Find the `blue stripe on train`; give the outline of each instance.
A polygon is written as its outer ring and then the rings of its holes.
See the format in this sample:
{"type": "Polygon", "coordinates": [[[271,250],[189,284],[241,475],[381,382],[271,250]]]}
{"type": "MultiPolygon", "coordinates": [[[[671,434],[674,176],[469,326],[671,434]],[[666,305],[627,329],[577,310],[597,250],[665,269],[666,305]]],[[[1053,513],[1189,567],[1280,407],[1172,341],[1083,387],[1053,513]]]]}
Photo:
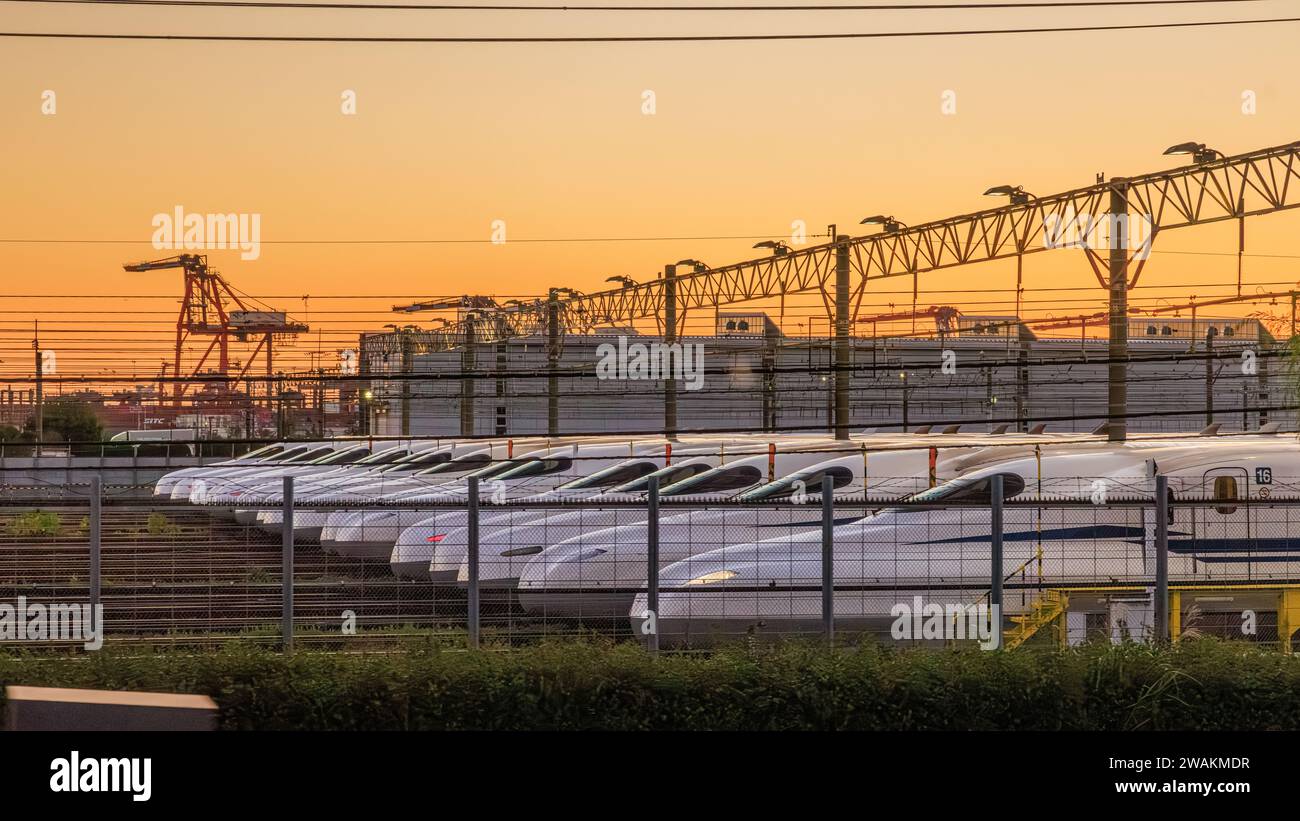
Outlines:
{"type": "MultiPolygon", "coordinates": [[[[1188,533],[1172,531],[1169,548],[1171,554],[1189,557],[1207,563],[1221,563],[1242,562],[1265,563],[1300,562],[1300,537],[1215,539],[1192,539],[1188,533]],[[1240,555],[1257,553],[1286,555],[1240,555]]],[[[1076,527],[1045,529],[1041,534],[1035,530],[1004,533],[1003,542],[1061,541],[1070,540],[1121,540],[1140,546],[1144,543],[1145,534],[1142,528],[1113,525],[1085,525],[1076,527]]],[[[988,534],[920,542],[916,544],[985,543],[990,541],[988,534]]]]}

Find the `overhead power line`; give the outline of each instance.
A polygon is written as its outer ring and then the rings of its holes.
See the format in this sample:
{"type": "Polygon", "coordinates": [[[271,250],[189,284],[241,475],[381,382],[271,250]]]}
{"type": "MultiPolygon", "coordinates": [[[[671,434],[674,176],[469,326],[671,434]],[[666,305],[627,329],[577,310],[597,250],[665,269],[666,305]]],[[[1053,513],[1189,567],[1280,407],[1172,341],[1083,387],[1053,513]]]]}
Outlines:
{"type": "Polygon", "coordinates": [[[1078,0],[1063,2],[969,2],[925,4],[830,4],[796,5],[630,5],[624,6],[602,5],[437,4],[284,2],[240,2],[236,0],[26,0],[30,2],[72,5],[99,5],[318,10],[434,11],[661,12],[736,12],[767,11],[790,12],[819,11],[904,11],[1108,7],[1227,4],[1271,1],[1267,0],[1078,0]]]}
{"type": "Polygon", "coordinates": [[[817,41],[975,36],[1023,34],[1100,32],[1198,28],[1272,24],[1300,22],[1300,17],[1276,17],[1244,20],[1196,21],[1067,26],[949,30],[703,35],[523,36],[347,36],[168,34],[57,32],[0,32],[0,38],[23,39],[113,40],[199,42],[353,43],[418,44],[516,44],[700,42],[779,41],[817,41]]]}
{"type": "MultiPolygon", "coordinates": [[[[752,240],[782,236],[789,232],[773,232],[765,234],[690,236],[634,236],[612,237],[534,237],[516,238],[498,242],[488,238],[374,239],[311,239],[259,240],[260,244],[270,245],[387,244],[490,244],[507,245],[515,243],[589,243],[614,242],[703,241],[752,240]]],[[[152,240],[33,238],[0,238],[0,244],[128,244],[137,245],[152,244],[152,240]]],[[[824,233],[807,233],[805,237],[812,238],[829,237],[824,233]]]]}

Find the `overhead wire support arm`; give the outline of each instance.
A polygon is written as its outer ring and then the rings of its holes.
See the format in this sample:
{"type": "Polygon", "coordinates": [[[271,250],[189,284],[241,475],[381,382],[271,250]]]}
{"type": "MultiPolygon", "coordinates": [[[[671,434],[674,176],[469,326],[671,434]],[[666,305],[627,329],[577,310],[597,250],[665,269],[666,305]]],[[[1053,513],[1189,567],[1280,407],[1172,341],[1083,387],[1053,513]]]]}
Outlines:
{"type": "MultiPolygon", "coordinates": [[[[859,289],[871,280],[919,274],[974,263],[1013,258],[1057,248],[1061,226],[1074,222],[1084,226],[1105,224],[1112,209],[1113,180],[985,210],[847,240],[850,269],[859,289]]],[[[1124,195],[1129,219],[1149,220],[1147,239],[1168,230],[1268,214],[1300,207],[1300,141],[1152,173],[1126,176],[1124,195]]],[[[829,242],[674,277],[678,311],[833,289],[836,266],[836,242],[829,242]]],[[[571,332],[584,332],[599,324],[617,324],[657,316],[665,304],[665,280],[659,279],[559,300],[560,324],[571,332]]],[[[546,304],[522,305],[505,316],[499,331],[524,336],[542,332],[546,323],[546,304]]]]}

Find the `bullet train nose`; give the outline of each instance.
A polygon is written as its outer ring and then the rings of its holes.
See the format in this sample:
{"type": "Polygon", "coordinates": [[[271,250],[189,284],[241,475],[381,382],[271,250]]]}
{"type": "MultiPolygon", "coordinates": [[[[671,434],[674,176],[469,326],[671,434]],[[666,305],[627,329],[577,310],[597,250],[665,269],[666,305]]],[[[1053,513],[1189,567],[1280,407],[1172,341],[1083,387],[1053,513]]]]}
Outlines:
{"type": "MultiPolygon", "coordinates": [[[[262,509],[257,512],[256,522],[256,526],[263,531],[274,534],[279,534],[282,532],[283,518],[283,511],[280,509],[262,509]]],[[[298,540],[297,530],[295,527],[295,544],[298,540]]],[[[295,523],[297,516],[297,512],[295,512],[295,523]]]]}
{"type": "Polygon", "coordinates": [[[337,553],[334,543],[334,537],[339,528],[360,517],[365,511],[359,510],[338,510],[328,514],[322,527],[320,538],[322,549],[328,553],[337,553]]]}
{"type": "MultiPolygon", "coordinates": [[[[518,508],[485,521],[481,526],[479,560],[479,579],[481,585],[513,588],[527,564],[546,549],[588,532],[600,531],[617,523],[616,515],[627,511],[615,510],[582,510],[518,508]]],[[[462,550],[456,539],[459,534],[450,534],[436,546],[434,562],[448,567],[457,555],[461,556],[456,576],[458,582],[467,584],[469,576],[467,549],[462,550]]]]}
{"type": "Polygon", "coordinates": [[[809,619],[820,616],[820,591],[811,591],[801,597],[795,597],[784,591],[763,592],[753,562],[745,561],[746,545],[734,549],[737,560],[722,560],[706,554],[669,565],[661,571],[657,611],[650,611],[647,591],[637,592],[629,607],[628,615],[635,638],[645,643],[652,634],[657,634],[661,646],[707,647],[724,637],[728,641],[756,634],[778,634],[790,624],[790,615],[797,613],[802,616],[801,624],[806,627],[809,619]]]}
{"type": "Polygon", "coordinates": [[[258,521],[258,515],[262,510],[255,508],[247,509],[241,508],[234,511],[234,517],[236,522],[242,525],[255,525],[258,521]]]}
{"type": "MultiPolygon", "coordinates": [[[[316,543],[321,541],[324,528],[332,511],[314,509],[294,510],[294,540],[305,543],[316,543]]],[[[268,521],[274,521],[276,526],[276,532],[280,531],[284,513],[280,510],[267,511],[268,516],[273,517],[268,521]]]]}
{"type": "MultiPolygon", "coordinates": [[[[460,566],[467,556],[468,546],[468,511],[452,508],[438,511],[431,515],[426,511],[426,519],[402,532],[394,545],[390,559],[390,566],[395,574],[401,577],[449,583],[455,582],[460,566]]],[[[485,523],[480,521],[480,537],[485,523]]]]}
{"type": "Polygon", "coordinates": [[[427,511],[392,510],[366,510],[356,512],[345,521],[341,521],[334,529],[331,544],[336,553],[344,557],[361,559],[386,560],[390,558],[394,545],[402,530],[415,524],[423,517],[429,516],[427,511]]]}
{"type": "MultiPolygon", "coordinates": [[[[425,581],[455,581],[445,573],[439,578],[431,576],[430,563],[435,545],[448,535],[449,530],[441,525],[444,516],[431,516],[429,511],[423,511],[421,519],[409,527],[403,528],[391,548],[389,560],[390,569],[397,577],[425,581]]],[[[467,538],[460,538],[461,543],[467,543],[467,538]]]]}
{"type": "Polygon", "coordinates": [[[620,558],[612,541],[601,533],[586,535],[541,552],[526,565],[520,576],[518,590],[520,604],[532,615],[568,618],[625,618],[634,595],[644,586],[645,570],[640,570],[641,582],[620,580],[620,558]]]}
{"type": "Polygon", "coordinates": [[[193,469],[183,469],[178,471],[174,471],[163,476],[156,482],[151,495],[170,497],[177,484],[183,481],[188,481],[194,474],[193,469]]]}

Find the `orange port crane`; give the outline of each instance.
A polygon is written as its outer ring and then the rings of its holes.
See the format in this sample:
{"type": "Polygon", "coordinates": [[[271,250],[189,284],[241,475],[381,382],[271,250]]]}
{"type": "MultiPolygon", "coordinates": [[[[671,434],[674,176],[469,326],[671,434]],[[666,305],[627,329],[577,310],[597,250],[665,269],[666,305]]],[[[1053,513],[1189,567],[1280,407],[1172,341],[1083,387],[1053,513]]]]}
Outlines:
{"type": "Polygon", "coordinates": [[[272,390],[269,378],[273,375],[273,339],[275,335],[291,336],[307,332],[309,326],[289,320],[284,312],[249,309],[217,270],[209,268],[206,255],[183,254],[173,257],[123,265],[124,271],[137,273],[179,268],[183,270],[184,292],[177,322],[173,365],[173,404],[179,407],[189,383],[197,381],[205,381],[213,376],[220,378],[228,389],[244,377],[264,349],[268,397],[272,390]],[[186,342],[190,336],[208,336],[212,338],[188,377],[182,378],[182,357],[186,342]],[[232,336],[242,342],[257,336],[257,346],[233,379],[230,373],[229,344],[232,336]],[[201,374],[215,349],[217,356],[215,373],[201,374]],[[227,311],[227,299],[234,307],[227,311]]]}

